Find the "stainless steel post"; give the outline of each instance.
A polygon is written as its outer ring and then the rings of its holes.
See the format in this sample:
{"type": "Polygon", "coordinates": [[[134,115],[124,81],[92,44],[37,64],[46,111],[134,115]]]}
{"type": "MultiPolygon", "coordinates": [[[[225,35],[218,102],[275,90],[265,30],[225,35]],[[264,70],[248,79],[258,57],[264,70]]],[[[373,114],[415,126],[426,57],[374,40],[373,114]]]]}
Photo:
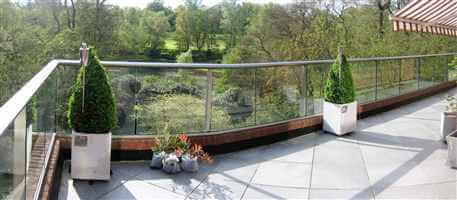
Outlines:
{"type": "Polygon", "coordinates": [[[212,73],[209,69],[207,72],[207,92],[205,100],[205,128],[208,133],[211,129],[212,115],[211,117],[212,111],[212,94],[213,90],[212,73]]]}

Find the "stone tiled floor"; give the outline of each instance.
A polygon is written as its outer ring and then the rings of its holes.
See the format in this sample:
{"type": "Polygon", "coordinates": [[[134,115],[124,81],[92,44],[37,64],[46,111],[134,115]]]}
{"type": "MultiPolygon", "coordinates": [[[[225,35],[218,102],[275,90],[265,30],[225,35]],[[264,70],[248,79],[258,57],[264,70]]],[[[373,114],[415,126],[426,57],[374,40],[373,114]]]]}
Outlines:
{"type": "Polygon", "coordinates": [[[457,170],[446,166],[447,146],[441,142],[439,134],[440,114],[445,108],[446,104],[444,100],[447,94],[456,95],[457,90],[452,90],[399,108],[358,121],[358,128],[356,132],[343,137],[317,132],[289,140],[238,152],[216,156],[214,165],[205,166],[197,173],[183,173],[176,175],[168,175],[156,170],[148,169],[148,162],[113,162],[113,176],[111,181],[106,183],[95,183],[91,187],[86,181],[74,181],[70,178],[67,170],[63,171],[62,181],[59,199],[263,199],[457,199],[457,170]]]}

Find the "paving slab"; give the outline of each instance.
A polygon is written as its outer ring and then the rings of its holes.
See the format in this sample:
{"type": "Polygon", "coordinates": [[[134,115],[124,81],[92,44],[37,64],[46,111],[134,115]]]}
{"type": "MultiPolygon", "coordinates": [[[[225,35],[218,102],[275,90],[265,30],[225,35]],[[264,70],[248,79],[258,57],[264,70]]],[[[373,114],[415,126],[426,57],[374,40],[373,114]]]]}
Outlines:
{"type": "Polygon", "coordinates": [[[160,170],[150,170],[150,172],[146,172],[134,178],[134,180],[149,184],[153,186],[156,186],[168,191],[184,196],[191,194],[194,189],[198,187],[203,180],[207,178],[207,174],[182,172],[179,174],[172,175],[164,173],[160,170]]]}
{"type": "Polygon", "coordinates": [[[276,161],[297,162],[301,162],[311,164],[313,159],[315,140],[316,136],[311,135],[309,136],[303,136],[289,140],[281,142],[276,143],[271,145],[263,151],[261,156],[267,161],[271,161],[272,160],[276,161]]]}
{"type": "Polygon", "coordinates": [[[374,199],[372,190],[369,188],[365,188],[367,189],[357,190],[349,190],[327,189],[311,189],[309,199],[314,200],[320,200],[341,199],[362,200],[369,200],[374,199]]]}
{"type": "Polygon", "coordinates": [[[100,198],[100,199],[105,200],[113,199],[118,200],[125,200],[148,199],[185,199],[185,197],[158,187],[145,183],[141,181],[137,181],[129,181],[120,186],[113,191],[100,198]]]}
{"type": "Polygon", "coordinates": [[[242,198],[247,200],[252,199],[304,199],[308,199],[309,193],[309,189],[305,188],[282,187],[272,186],[261,185],[255,184],[251,184],[248,188],[246,192],[242,198]]]}
{"type": "Polygon", "coordinates": [[[249,182],[246,182],[239,179],[223,173],[215,173],[209,175],[206,180],[199,185],[188,197],[190,199],[241,199],[249,184],[249,182]]]}
{"type": "Polygon", "coordinates": [[[270,162],[265,162],[260,165],[251,183],[266,185],[277,186],[292,187],[305,188],[309,188],[310,184],[311,172],[311,164],[298,163],[290,162],[286,162],[268,161],[270,162]]]}
{"type": "Polygon", "coordinates": [[[451,182],[444,183],[440,183],[434,184],[434,186],[435,198],[440,199],[446,199],[453,200],[457,199],[457,182],[453,181],[451,182]]]}
{"type": "Polygon", "coordinates": [[[330,148],[322,146],[317,147],[316,150],[313,166],[311,188],[334,189],[355,189],[366,188],[370,186],[365,166],[360,149],[355,143],[353,147],[346,146],[339,148],[330,148]]]}
{"type": "Polygon", "coordinates": [[[423,185],[418,185],[399,187],[391,187],[380,190],[375,189],[374,191],[375,195],[375,199],[437,199],[436,186],[432,184],[427,184],[423,185]]]}

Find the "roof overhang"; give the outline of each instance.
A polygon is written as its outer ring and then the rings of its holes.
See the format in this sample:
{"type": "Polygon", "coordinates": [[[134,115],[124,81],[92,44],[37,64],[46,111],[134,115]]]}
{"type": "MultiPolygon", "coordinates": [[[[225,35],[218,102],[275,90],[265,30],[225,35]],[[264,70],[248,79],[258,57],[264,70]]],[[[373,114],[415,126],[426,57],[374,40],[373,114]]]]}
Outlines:
{"type": "Polygon", "coordinates": [[[406,6],[394,13],[391,18],[393,26],[393,31],[398,32],[398,31],[413,32],[425,32],[435,34],[451,36],[457,37],[457,0],[410,0],[406,6]]]}

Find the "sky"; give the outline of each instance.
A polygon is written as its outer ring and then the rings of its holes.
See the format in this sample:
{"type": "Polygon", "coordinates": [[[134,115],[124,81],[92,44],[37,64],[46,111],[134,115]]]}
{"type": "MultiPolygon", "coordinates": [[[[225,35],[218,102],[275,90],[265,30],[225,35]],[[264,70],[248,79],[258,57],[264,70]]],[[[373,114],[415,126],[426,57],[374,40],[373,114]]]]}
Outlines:
{"type": "MultiPolygon", "coordinates": [[[[107,2],[106,3],[115,5],[119,5],[121,7],[137,7],[142,8],[146,7],[147,4],[153,1],[154,0],[107,0],[107,2]]],[[[295,0],[240,0],[240,2],[249,2],[263,4],[271,2],[279,3],[283,4],[286,3],[290,3],[294,1],[295,0]]],[[[165,5],[168,7],[176,8],[178,6],[183,4],[183,0],[164,0],[165,5]]],[[[201,2],[205,5],[209,7],[217,4],[223,1],[221,0],[204,0],[201,2]]]]}

